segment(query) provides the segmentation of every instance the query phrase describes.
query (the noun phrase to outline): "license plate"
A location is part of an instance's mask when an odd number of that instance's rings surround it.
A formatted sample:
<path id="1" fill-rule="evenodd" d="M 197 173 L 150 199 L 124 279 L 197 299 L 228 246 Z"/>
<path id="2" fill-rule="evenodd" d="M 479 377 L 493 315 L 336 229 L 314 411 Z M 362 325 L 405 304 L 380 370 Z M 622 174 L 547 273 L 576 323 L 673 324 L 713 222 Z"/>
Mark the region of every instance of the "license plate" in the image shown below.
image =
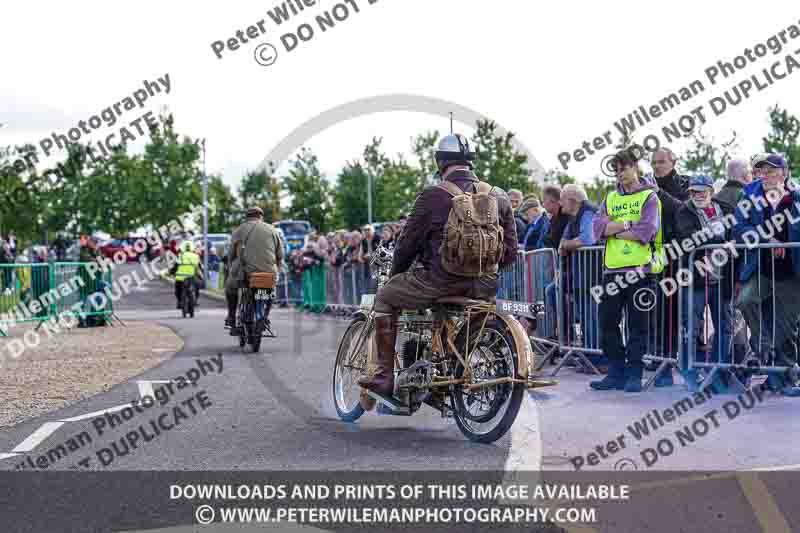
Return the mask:
<path id="1" fill-rule="evenodd" d="M 261 289 L 256 291 L 255 296 L 255 300 L 259 301 L 260 300 L 269 300 L 271 297 L 271 291 L 266 289 Z"/>
<path id="2" fill-rule="evenodd" d="M 496 311 L 501 314 L 509 314 L 529 317 L 532 318 L 536 318 L 537 311 L 540 310 L 537 305 L 532 303 L 512 301 L 500 299 L 496 299 Z"/>
<path id="3" fill-rule="evenodd" d="M 374 294 L 364 294 L 366 295 L 362 295 L 361 303 L 361 307 L 364 308 L 371 308 L 374 302 L 375 296 Z"/>

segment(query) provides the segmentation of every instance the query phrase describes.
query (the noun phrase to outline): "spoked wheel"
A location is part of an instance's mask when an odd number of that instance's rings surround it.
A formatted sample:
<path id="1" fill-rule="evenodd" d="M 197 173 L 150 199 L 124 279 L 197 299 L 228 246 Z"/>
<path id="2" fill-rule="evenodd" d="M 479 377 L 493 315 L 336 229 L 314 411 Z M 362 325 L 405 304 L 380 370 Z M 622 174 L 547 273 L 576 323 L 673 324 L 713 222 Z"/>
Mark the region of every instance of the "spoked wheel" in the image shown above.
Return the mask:
<path id="1" fill-rule="evenodd" d="M 490 443 L 499 439 L 510 429 L 518 414 L 525 391 L 524 383 L 500 383 L 479 388 L 467 389 L 461 386 L 453 386 L 454 417 L 457 425 L 464 435 L 472 441 L 482 443 Z M 474 319 L 469 324 L 469 354 L 464 355 L 467 346 L 466 339 L 466 326 L 462 328 L 456 344 L 470 368 L 473 376 L 473 382 L 479 383 L 506 378 L 519 378 L 517 352 L 513 337 L 505 324 L 499 318 L 490 316 L 481 332 L 480 329 L 484 318 Z M 464 374 L 464 366 L 459 362 L 456 367 L 455 378 L 460 379 Z"/>
<path id="2" fill-rule="evenodd" d="M 367 368 L 367 350 L 370 339 L 364 338 L 368 332 L 365 331 L 367 323 L 366 317 L 358 316 L 352 320 L 340 343 L 335 363 L 333 379 L 333 394 L 334 404 L 338 415 L 343 421 L 354 422 L 363 415 L 364 409 L 360 403 L 361 388 L 356 381 Z"/>

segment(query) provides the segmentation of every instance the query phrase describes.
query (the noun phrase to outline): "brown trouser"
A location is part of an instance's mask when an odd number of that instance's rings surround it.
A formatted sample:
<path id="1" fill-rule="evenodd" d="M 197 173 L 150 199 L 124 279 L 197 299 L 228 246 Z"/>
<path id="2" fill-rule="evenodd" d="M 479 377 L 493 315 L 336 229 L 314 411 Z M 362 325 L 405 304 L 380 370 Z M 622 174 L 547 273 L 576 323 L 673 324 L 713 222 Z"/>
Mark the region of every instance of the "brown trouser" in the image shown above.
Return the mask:
<path id="1" fill-rule="evenodd" d="M 466 278 L 448 275 L 436 275 L 429 270 L 418 269 L 393 276 L 377 293 L 374 309 L 379 313 L 396 313 L 405 309 L 428 309 L 437 299 L 448 296 L 458 296 L 482 300 L 489 300 L 494 301 L 497 290 L 497 275 L 492 275 L 480 278 Z"/>

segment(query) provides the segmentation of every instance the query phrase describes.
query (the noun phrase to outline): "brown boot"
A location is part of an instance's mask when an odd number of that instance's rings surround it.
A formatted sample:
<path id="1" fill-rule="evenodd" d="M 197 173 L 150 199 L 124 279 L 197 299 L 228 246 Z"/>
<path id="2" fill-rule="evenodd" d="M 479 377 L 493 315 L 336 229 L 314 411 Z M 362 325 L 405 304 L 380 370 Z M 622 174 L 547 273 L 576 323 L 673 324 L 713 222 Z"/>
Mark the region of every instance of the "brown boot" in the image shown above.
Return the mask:
<path id="1" fill-rule="evenodd" d="M 375 320 L 377 352 L 377 360 L 375 366 L 375 373 L 371 376 L 362 376 L 358 381 L 359 385 L 381 395 L 392 396 L 394 391 L 394 377 L 395 345 L 397 333 L 397 320 L 395 315 L 377 317 Z"/>

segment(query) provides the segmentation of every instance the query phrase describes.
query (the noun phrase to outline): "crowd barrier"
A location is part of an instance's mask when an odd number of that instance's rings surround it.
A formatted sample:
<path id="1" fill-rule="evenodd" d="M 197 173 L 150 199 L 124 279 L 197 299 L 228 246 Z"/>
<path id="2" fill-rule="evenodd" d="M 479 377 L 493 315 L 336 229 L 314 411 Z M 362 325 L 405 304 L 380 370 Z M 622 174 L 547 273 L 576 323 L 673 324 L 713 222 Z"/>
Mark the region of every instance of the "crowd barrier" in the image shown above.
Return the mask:
<path id="1" fill-rule="evenodd" d="M 695 280 L 691 286 L 683 288 L 685 333 L 682 340 L 685 355 L 682 362 L 690 389 L 697 390 L 712 386 L 737 392 L 745 391 L 747 378 L 756 375 L 767 376 L 778 388 L 797 383 L 800 358 L 800 279 L 776 266 L 776 249 L 800 257 L 800 243 L 767 244 L 754 247 L 746 245 L 705 245 L 689 254 L 688 265 L 707 265 L 707 271 L 716 266 L 714 275 L 702 275 L 698 284 L 698 267 L 691 270 Z M 745 271 L 753 272 L 746 283 L 738 283 L 739 274 Z"/>
<path id="2" fill-rule="evenodd" d="M 70 262 L 54 262 L 52 263 L 30 263 L 0 264 L 0 336 L 7 336 L 7 331 L 10 323 L 39 322 L 39 325 L 53 317 L 66 316 L 75 317 L 82 321 L 89 317 L 98 317 L 105 323 L 110 323 L 113 315 L 113 298 L 106 298 L 106 302 L 102 309 L 95 309 L 90 299 L 93 294 L 103 291 L 112 284 L 112 271 L 93 273 L 85 268 L 88 263 Z M 82 304 L 79 310 L 75 310 L 78 303 Z"/>
<path id="3" fill-rule="evenodd" d="M 781 285 L 797 286 L 796 290 L 768 290 L 775 285 L 774 271 L 762 263 L 761 254 L 743 253 L 749 247 L 742 244 L 734 247 L 742 252 L 740 261 L 727 265 L 726 290 L 712 290 L 706 278 L 696 271 L 697 254 L 732 245 L 704 246 L 684 255 L 665 246 L 666 257 L 679 259 L 668 261 L 663 272 L 655 277 L 656 285 L 652 295 L 640 304 L 648 308 L 649 316 L 644 360 L 652 372 L 643 386 L 647 390 L 676 370 L 681 373 L 690 390 L 701 390 L 713 385 L 716 390 L 743 390 L 743 376 L 797 374 L 800 348 L 800 280 Z M 528 330 L 534 349 L 538 355 L 537 371 L 554 362 L 553 376 L 567 366 L 577 367 L 581 372 L 600 374 L 599 366 L 607 364 L 600 345 L 599 307 L 591 289 L 603 284 L 604 246 L 582 247 L 564 257 L 552 248 L 519 253 L 512 265 L 499 272 L 497 298 L 527 304 L 533 314 L 521 317 Z M 288 275 L 279 292 L 283 301 L 316 312 L 348 313 L 358 307 L 364 294 L 374 293 L 374 284 L 365 264 L 350 264 L 338 267 L 319 265 L 304 271 L 302 276 Z M 764 295 L 760 302 L 744 313 L 733 305 L 737 273 L 752 260 L 760 285 L 749 288 L 745 296 Z M 688 270 L 700 279 L 701 289 L 687 289 L 684 273 Z M 755 248 L 799 248 L 799 244 L 762 245 Z M 628 336 L 625 313 L 619 326 L 626 344 Z M 715 336 L 715 327 L 723 333 Z M 755 353 L 768 354 L 759 358 Z"/>

